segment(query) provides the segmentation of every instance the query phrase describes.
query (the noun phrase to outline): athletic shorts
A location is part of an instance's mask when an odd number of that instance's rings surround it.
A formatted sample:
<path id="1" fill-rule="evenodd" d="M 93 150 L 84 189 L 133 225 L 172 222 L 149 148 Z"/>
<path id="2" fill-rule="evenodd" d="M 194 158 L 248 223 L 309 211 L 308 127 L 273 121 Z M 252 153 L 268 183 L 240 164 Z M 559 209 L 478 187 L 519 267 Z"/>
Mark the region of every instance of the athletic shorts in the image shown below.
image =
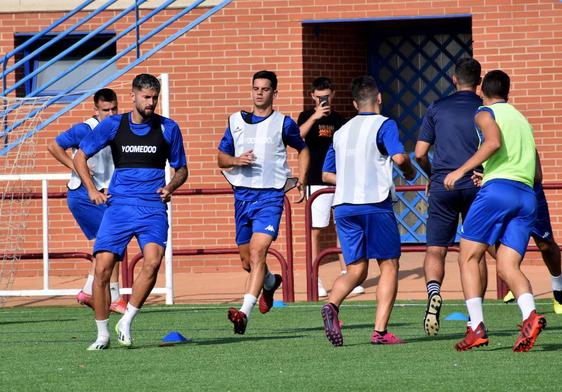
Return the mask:
<path id="1" fill-rule="evenodd" d="M 480 188 L 468 188 L 449 191 L 444 191 L 430 192 L 429 201 L 428 217 L 426 227 L 426 241 L 428 246 L 435 246 L 446 247 L 452 244 L 455 239 L 459 222 L 459 215 L 465 220 L 467 213 Z"/>
<path id="2" fill-rule="evenodd" d="M 275 197 L 267 199 L 254 201 L 245 201 L 235 200 L 236 244 L 241 245 L 246 244 L 250 242 L 253 233 L 263 233 L 272 236 L 274 241 L 277 237 L 281 218 L 283 211 L 284 197 Z"/>
<path id="3" fill-rule="evenodd" d="M 148 243 L 155 243 L 165 248 L 167 243 L 168 222 L 165 204 L 160 207 L 132 206 L 128 205 L 110 204 L 103 218 L 94 247 L 94 254 L 103 251 L 107 251 L 113 253 L 121 260 L 127 247 L 133 236 L 137 239 L 141 252 Z"/>
<path id="4" fill-rule="evenodd" d="M 483 186 L 477 195 L 471 207 L 461 230 L 461 238 L 490 245 L 500 243 L 513 249 L 524 257 L 531 231 L 535 222 L 536 214 L 536 196 L 531 188 L 517 181 L 499 179 L 490 181 Z"/>
<path id="5" fill-rule="evenodd" d="M 336 218 L 336 227 L 341 246 L 343 257 L 347 266 L 361 259 L 379 259 L 377 260 L 399 258 L 401 253 L 400 248 L 401 244 L 399 231 L 394 213 L 389 211 L 376 213 L 348 216 Z"/>
<path id="6" fill-rule="evenodd" d="M 537 217 L 534 224 L 531 235 L 537 240 L 553 241 L 553 236 L 551 223 L 548 205 L 542 185 L 538 184 L 539 185 L 535 185 L 534 189 L 537 201 Z"/>
<path id="7" fill-rule="evenodd" d="M 330 222 L 331 211 L 332 204 L 334 197 L 334 193 L 325 193 L 315 198 L 311 206 L 312 228 L 324 228 L 328 226 Z M 311 195 L 318 190 L 327 188 L 331 188 L 329 186 L 319 185 L 312 185 L 307 187 L 307 196 Z"/>
<path id="8" fill-rule="evenodd" d="M 97 205 L 90 200 L 85 188 L 81 187 L 76 190 L 69 190 L 67 194 L 67 205 L 78 225 L 89 241 L 96 238 L 102 219 L 107 208 L 106 204 Z"/>

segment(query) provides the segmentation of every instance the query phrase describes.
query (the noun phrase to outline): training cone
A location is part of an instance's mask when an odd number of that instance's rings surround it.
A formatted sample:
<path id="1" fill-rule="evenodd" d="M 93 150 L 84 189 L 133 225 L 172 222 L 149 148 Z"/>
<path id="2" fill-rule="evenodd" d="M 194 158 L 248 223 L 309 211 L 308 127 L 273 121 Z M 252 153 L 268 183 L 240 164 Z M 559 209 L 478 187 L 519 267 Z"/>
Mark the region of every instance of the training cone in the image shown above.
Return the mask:
<path id="1" fill-rule="evenodd" d="M 281 300 L 274 300 L 273 305 L 274 308 L 287 307 L 287 304 L 285 303 Z"/>
<path id="2" fill-rule="evenodd" d="M 468 316 L 462 313 L 458 312 L 454 312 L 446 316 L 445 320 L 450 321 L 467 321 L 469 320 Z"/>
<path id="3" fill-rule="evenodd" d="M 193 340 L 184 337 L 181 333 L 176 331 L 172 331 L 162 338 L 162 342 L 161 342 L 160 346 L 168 346 L 177 344 L 181 344 L 190 342 Z"/>

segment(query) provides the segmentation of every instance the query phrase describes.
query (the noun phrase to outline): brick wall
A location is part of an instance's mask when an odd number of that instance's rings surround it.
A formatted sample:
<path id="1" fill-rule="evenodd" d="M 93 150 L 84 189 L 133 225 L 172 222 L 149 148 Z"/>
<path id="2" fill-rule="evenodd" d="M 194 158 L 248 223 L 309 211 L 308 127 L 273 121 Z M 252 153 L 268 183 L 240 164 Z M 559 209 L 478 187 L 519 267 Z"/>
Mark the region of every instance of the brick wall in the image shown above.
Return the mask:
<path id="1" fill-rule="evenodd" d="M 546 181 L 561 181 L 557 168 L 562 164 L 562 98 L 556 89 L 562 87 L 561 71 L 558 66 L 562 57 L 562 4 L 556 1 L 401 1 L 374 2 L 361 0 L 342 1 L 337 0 L 238 0 L 113 84 L 118 93 L 122 111 L 129 110 L 129 82 L 139 72 L 170 73 L 171 115 L 183 129 L 191 176 L 185 188 L 219 188 L 227 186 L 216 165 L 216 147 L 224 131 L 228 114 L 240 109 L 251 109 L 250 82 L 252 73 L 263 68 L 277 71 L 280 81 L 277 108 L 295 118 L 309 103 L 306 91 L 311 80 L 320 74 L 332 77 L 338 88 L 337 109 L 348 115 L 352 113 L 347 89 L 351 78 L 366 71 L 366 44 L 352 24 L 323 26 L 322 34 L 316 35 L 314 26 L 302 25 L 303 20 L 437 16 L 461 14 L 472 14 L 474 54 L 482 63 L 484 71 L 501 67 L 513 77 L 511 101 L 529 118 L 536 132 L 536 138 L 542 158 Z M 174 206 L 174 247 L 234 246 L 232 200 L 230 196 L 177 197 Z M 64 200 L 53 200 L 50 204 L 50 247 L 52 251 L 89 251 L 92 244 L 84 240 L 66 208 Z M 46 153 L 46 147 L 55 135 L 90 115 L 91 103 L 86 102 L 48 127 L 35 137 L 35 172 L 56 173 L 65 170 Z M 0 14 L 0 51 L 5 54 L 13 48 L 13 33 L 18 32 L 35 32 L 59 18 L 61 13 L 34 13 Z M 238 262 L 235 256 L 176 258 L 177 270 L 195 271 L 237 268 Z M 40 202 L 32 201 L 25 209 L 26 230 L 20 245 L 27 251 L 41 251 Z M 296 268 L 304 267 L 304 213 L 302 205 L 293 204 Z M 548 191 L 556 234 L 561 234 L 562 192 Z M 85 263 L 56 262 L 51 273 L 67 274 L 86 271 Z M 40 262 L 20 263 L 19 273 L 27 275 L 40 273 Z M 115 14 L 112 10 L 102 14 L 80 30 L 92 29 Z M 176 11 L 163 13 L 141 28 L 142 35 Z M 134 42 L 134 35 L 130 34 L 117 45 L 119 50 Z M 113 26 L 117 32 L 134 19 L 132 15 Z M 274 246 L 284 252 L 284 230 Z M 118 62 L 121 67 L 134 59 L 133 52 Z M 199 10 L 191 16 L 182 19 L 182 25 L 201 14 Z M 64 182 L 58 181 L 51 190 L 64 190 Z M 143 52 L 153 46 L 155 40 L 142 45 Z M 176 24 L 164 32 L 170 34 L 178 30 Z M 69 21 L 69 26 L 84 15 L 78 15 Z M 291 162 L 295 168 L 295 154 L 291 152 Z M 136 245 L 129 252 L 136 253 Z M 329 235 L 325 241 L 334 241 Z"/>

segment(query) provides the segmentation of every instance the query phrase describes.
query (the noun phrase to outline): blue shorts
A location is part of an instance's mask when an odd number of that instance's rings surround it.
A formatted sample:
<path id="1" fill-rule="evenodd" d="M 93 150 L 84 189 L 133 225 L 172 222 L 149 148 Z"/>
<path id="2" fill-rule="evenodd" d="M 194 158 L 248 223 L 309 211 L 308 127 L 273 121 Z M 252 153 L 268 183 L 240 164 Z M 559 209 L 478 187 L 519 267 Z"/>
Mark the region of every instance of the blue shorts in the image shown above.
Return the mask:
<path id="1" fill-rule="evenodd" d="M 90 200 L 86 189 L 81 185 L 79 189 L 73 190 L 69 190 L 67 194 L 67 205 L 77 223 L 88 240 L 96 238 L 102 219 L 107 208 L 106 204 L 97 205 Z"/>
<path id="2" fill-rule="evenodd" d="M 428 246 L 435 246 L 446 247 L 452 244 L 455 239 L 459 222 L 459 215 L 465 220 L 469 209 L 480 188 L 473 188 L 461 189 L 449 191 L 440 191 L 430 192 L 429 201 L 428 217 L 426 227 L 426 241 Z"/>
<path id="3" fill-rule="evenodd" d="M 517 181 L 499 179 L 489 181 L 481 189 L 471 207 L 461 230 L 461 238 L 490 245 L 500 243 L 513 249 L 524 257 L 531 231 L 535 222 L 536 214 L 536 199 L 535 194 L 531 188 Z"/>
<path id="4" fill-rule="evenodd" d="M 127 247 L 133 236 L 137 237 L 141 252 L 148 243 L 155 243 L 165 248 L 167 241 L 168 223 L 165 205 L 161 207 L 129 206 L 131 205 L 110 204 L 103 218 L 94 247 L 94 254 L 102 251 L 106 251 L 116 254 L 120 260 L 122 258 Z"/>
<path id="5" fill-rule="evenodd" d="M 249 243 L 253 233 L 263 233 L 272 236 L 274 241 L 277 237 L 281 218 L 283 211 L 284 197 L 275 197 L 267 199 L 254 201 L 247 201 L 235 200 L 236 244 L 241 245 Z"/>
<path id="6" fill-rule="evenodd" d="M 381 212 L 368 214 L 355 215 L 336 218 L 336 227 L 341 246 L 343 257 L 347 266 L 361 259 L 379 259 L 377 260 L 399 258 L 401 253 L 400 248 L 401 244 L 400 240 L 400 236 L 395 216 L 393 212 Z"/>
<path id="7" fill-rule="evenodd" d="M 534 188 L 535 193 L 537 201 L 537 216 L 533 228 L 531 232 L 532 237 L 536 240 L 553 241 L 553 236 L 551 223 L 548 205 L 544 192 L 543 188 L 541 184 L 537 184 Z"/>

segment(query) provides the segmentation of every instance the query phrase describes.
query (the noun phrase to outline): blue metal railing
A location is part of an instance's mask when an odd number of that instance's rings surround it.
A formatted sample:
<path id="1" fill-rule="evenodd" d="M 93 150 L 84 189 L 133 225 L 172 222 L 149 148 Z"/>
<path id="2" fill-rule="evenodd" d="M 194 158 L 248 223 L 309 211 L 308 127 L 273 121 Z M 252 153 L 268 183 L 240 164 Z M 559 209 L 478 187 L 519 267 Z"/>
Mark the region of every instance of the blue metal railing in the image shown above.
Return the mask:
<path id="1" fill-rule="evenodd" d="M 74 91 L 91 77 L 118 60 L 136 48 L 137 52 L 137 59 L 129 64 L 124 68 L 99 83 L 100 86 L 104 86 L 112 82 L 171 43 L 232 2 L 234 0 L 225 0 L 211 8 L 193 21 L 154 47 L 143 55 L 140 55 L 140 44 L 151 38 L 201 4 L 206 0 L 197 0 L 141 38 L 139 36 L 136 42 L 123 50 L 93 70 L 72 86 L 52 97 L 47 98 L 42 106 L 31 111 L 25 116 L 0 132 L 0 137 L 4 137 L 48 106 L 58 101 L 64 96 Z M 175 1 L 176 0 L 168 0 L 157 8 L 125 29 L 118 35 L 71 66 L 45 85 L 31 92 L 29 96 L 35 96 L 41 92 L 108 46 L 132 30 L 137 29 L 143 23 Z M 22 136 L 11 142 L 6 144 L 0 152 L 0 156 L 4 155 L 13 148 L 45 127 L 92 95 L 99 87 L 93 87 L 85 91 L 72 102 Z M 4 109 L 3 116 L 7 115 L 14 107 Z M 137 4 L 128 8 L 129 12 L 133 9 L 137 8 Z M 139 4 L 147 0 L 137 0 Z M 68 48 L 65 52 L 69 53 L 72 48 Z M 3 74 L 4 80 L 8 71 Z M 13 91 L 16 87 L 11 87 L 10 91 Z M 19 60 L 20 65 L 25 61 Z M 52 59 L 51 64 L 57 61 Z M 52 30 L 52 25 L 47 29 Z M 81 41 L 86 41 L 86 36 Z M 116 0 L 110 0 L 110 4 Z M 15 64 L 11 69 L 15 69 Z M 34 51 L 33 56 L 37 55 Z"/>
<path id="2" fill-rule="evenodd" d="M 75 43 L 49 60 L 39 67 L 28 74 L 17 82 L 12 86 L 4 91 L 4 96 L 15 90 L 20 86 L 46 69 L 62 58 L 69 54 L 93 37 L 104 30 L 115 22 L 119 20 L 130 12 L 135 9 L 135 5 L 131 5 L 83 37 Z M 28 97 L 38 95 L 37 90 L 27 94 Z M 57 76 L 60 76 L 69 73 L 67 69 Z M 139 5 L 147 1 L 148 0 L 137 0 Z M 56 40 L 59 36 L 52 40 L 47 43 L 50 43 Z M 25 58 L 19 62 L 24 62 Z M 57 80 L 53 79 L 53 83 Z M 28 57 L 32 57 L 30 54 Z"/>
<path id="3" fill-rule="evenodd" d="M 2 77 L 4 78 L 10 73 L 16 70 L 17 68 L 36 56 L 46 49 L 53 45 L 67 36 L 81 26 L 106 9 L 118 0 L 109 0 L 109 1 L 86 16 L 72 26 L 67 30 L 57 35 L 54 39 L 50 40 L 34 51 L 26 56 L 4 71 L 3 70 Z M 57 27 L 56 23 L 54 27 Z M 4 92 L 3 95 L 7 95 Z"/>

